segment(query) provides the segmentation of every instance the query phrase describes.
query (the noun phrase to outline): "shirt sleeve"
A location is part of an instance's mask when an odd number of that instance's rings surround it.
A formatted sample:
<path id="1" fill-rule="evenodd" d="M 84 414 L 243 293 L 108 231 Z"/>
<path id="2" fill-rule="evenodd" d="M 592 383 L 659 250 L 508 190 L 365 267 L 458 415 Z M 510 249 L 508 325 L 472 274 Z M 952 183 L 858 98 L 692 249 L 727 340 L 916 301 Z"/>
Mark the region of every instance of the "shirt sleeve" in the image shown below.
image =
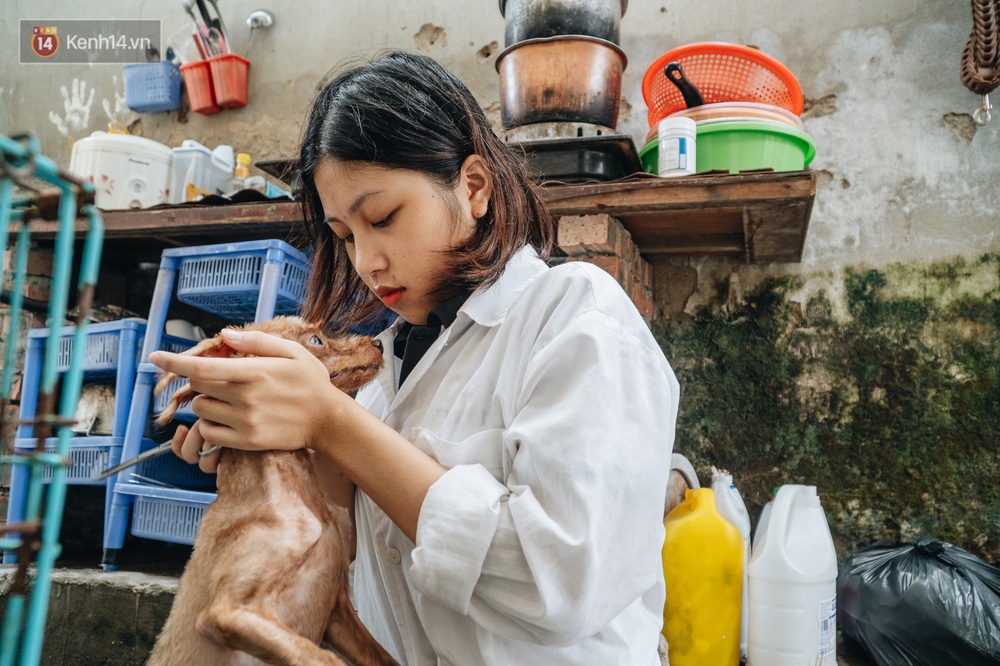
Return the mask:
<path id="1" fill-rule="evenodd" d="M 514 453 L 503 484 L 481 465 L 455 466 L 431 487 L 421 509 L 411 575 L 416 588 L 459 612 L 467 614 L 488 631 L 519 640 L 550 645 L 571 644 L 594 634 L 661 580 L 662 509 L 672 450 L 678 398 L 677 382 L 662 353 L 644 328 L 643 334 L 595 308 L 579 314 L 539 339 L 525 366 L 519 391 L 510 397 L 512 418 L 502 436 L 504 446 Z"/>

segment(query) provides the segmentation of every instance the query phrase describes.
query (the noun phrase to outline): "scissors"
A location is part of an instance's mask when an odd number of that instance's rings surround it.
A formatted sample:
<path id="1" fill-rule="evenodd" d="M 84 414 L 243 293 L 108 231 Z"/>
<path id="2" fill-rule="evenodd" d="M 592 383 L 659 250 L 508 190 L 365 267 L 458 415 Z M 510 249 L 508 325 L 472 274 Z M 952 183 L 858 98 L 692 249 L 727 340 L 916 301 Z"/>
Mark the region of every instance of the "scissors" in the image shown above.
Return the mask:
<path id="1" fill-rule="evenodd" d="M 92 482 L 97 482 L 146 460 L 160 456 L 171 451 L 171 441 L 168 440 L 154 448 L 141 453 L 134 457 L 118 464 L 100 473 L 92 478 Z M 198 453 L 200 457 L 206 457 L 221 449 L 221 446 L 217 445 Z"/>
<path id="2" fill-rule="evenodd" d="M 128 460 L 122 462 L 100 473 L 92 478 L 92 482 L 97 482 L 146 460 L 157 457 L 171 451 L 171 443 L 169 440 L 156 447 L 148 450 Z"/>

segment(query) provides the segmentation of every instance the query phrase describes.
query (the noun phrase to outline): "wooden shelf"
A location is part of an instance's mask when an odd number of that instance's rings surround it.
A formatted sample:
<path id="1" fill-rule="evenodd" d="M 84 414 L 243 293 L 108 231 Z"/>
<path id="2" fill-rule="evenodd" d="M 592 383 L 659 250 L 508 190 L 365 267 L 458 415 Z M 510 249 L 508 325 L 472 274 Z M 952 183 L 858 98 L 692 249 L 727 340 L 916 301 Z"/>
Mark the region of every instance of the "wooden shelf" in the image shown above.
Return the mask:
<path id="1" fill-rule="evenodd" d="M 808 170 L 795 172 L 761 172 L 695 176 L 682 178 L 636 177 L 607 183 L 572 185 L 544 188 L 544 197 L 553 213 L 559 215 L 579 215 L 605 213 L 619 219 L 643 254 L 705 255 L 710 254 L 738 255 L 750 263 L 797 262 L 801 259 L 816 189 L 816 174 Z"/>
<path id="2" fill-rule="evenodd" d="M 751 263 L 800 262 L 816 189 L 816 174 L 808 170 L 796 172 L 759 172 L 736 174 L 713 174 L 671 179 L 638 175 L 617 181 L 589 184 L 549 184 L 542 187 L 542 195 L 555 216 L 606 213 L 620 220 L 644 255 L 733 255 Z M 215 206 L 183 205 L 138 210 L 104 212 L 106 258 L 157 261 L 163 248 L 276 237 L 293 243 L 302 230 L 299 204 L 287 200 Z M 35 220 L 29 223 L 34 240 L 53 240 L 57 223 Z"/>

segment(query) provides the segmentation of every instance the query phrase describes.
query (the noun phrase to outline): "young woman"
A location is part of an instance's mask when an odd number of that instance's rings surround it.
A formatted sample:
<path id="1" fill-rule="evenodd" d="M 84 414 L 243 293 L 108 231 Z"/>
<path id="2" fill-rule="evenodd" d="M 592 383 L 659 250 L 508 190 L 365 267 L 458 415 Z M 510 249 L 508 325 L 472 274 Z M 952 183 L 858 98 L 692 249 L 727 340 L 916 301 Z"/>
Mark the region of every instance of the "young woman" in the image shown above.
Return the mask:
<path id="1" fill-rule="evenodd" d="M 678 402 L 678 384 L 664 356 L 629 298 L 610 276 L 585 262 L 546 265 L 556 230 L 521 165 L 495 133 L 468 88 L 431 58 L 394 53 L 342 74 L 323 89 L 312 107 L 300 154 L 303 210 L 313 232 L 313 272 L 305 316 L 350 327 L 386 306 L 400 316 L 381 336 L 386 363 L 379 377 L 353 399 L 332 387 L 322 366 L 297 344 L 256 333 L 227 333 L 231 346 L 258 357 L 241 359 L 190 358 L 159 352 L 151 360 L 163 369 L 191 377 L 199 422 L 175 435 L 174 449 L 194 463 L 203 446 L 312 448 L 330 463 L 335 496 L 355 509 L 357 541 L 353 597 L 362 621 L 400 662 L 415 665 L 572 664 L 655 666 L 665 593 L 661 560 L 663 510 Z"/>

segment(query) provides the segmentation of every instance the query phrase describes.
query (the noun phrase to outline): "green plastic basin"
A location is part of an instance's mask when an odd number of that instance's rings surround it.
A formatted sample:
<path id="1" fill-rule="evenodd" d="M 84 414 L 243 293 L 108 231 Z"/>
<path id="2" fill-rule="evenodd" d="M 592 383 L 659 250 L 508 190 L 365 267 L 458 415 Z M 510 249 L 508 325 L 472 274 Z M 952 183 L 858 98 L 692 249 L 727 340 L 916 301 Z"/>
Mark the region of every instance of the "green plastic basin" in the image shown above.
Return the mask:
<path id="1" fill-rule="evenodd" d="M 746 121 L 733 121 L 697 124 L 696 163 L 697 172 L 716 170 L 736 172 L 771 168 L 775 171 L 798 171 L 806 168 L 815 157 L 815 145 L 810 135 L 791 126 L 770 122 Z M 639 156 L 645 172 L 658 174 L 658 140 L 654 138 L 639 151 Z"/>
<path id="2" fill-rule="evenodd" d="M 654 174 L 658 174 L 658 138 L 654 138 L 648 142 L 639 152 L 640 161 L 645 172 Z"/>
<path id="3" fill-rule="evenodd" d="M 697 128 L 696 161 L 698 171 L 723 170 L 734 172 L 771 168 L 775 171 L 799 171 L 809 165 L 815 156 L 815 145 L 809 134 L 796 128 L 776 123 L 752 121 L 723 122 L 699 124 Z"/>

